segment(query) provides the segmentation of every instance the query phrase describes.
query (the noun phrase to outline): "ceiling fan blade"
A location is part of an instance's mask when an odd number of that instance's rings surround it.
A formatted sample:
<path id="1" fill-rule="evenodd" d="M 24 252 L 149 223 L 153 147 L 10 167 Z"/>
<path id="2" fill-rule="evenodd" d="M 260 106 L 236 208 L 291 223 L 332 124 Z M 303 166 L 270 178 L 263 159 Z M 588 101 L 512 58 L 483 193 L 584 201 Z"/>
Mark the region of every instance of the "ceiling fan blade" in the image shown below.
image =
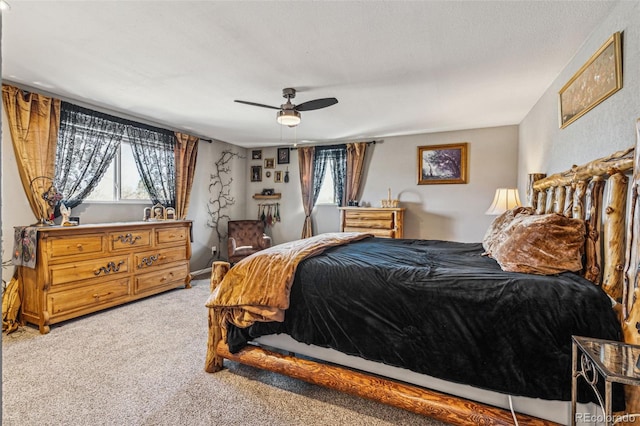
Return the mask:
<path id="1" fill-rule="evenodd" d="M 234 102 L 250 105 L 260 107 L 274 109 L 279 110 L 282 108 L 280 107 L 276 107 L 268 105 L 251 102 L 239 100 L 234 100 Z"/>
<path id="2" fill-rule="evenodd" d="M 328 107 L 338 103 L 338 100 L 335 98 L 321 98 L 323 99 L 318 99 L 305 102 L 296 106 L 294 110 L 301 111 L 306 111 L 315 110 Z"/>

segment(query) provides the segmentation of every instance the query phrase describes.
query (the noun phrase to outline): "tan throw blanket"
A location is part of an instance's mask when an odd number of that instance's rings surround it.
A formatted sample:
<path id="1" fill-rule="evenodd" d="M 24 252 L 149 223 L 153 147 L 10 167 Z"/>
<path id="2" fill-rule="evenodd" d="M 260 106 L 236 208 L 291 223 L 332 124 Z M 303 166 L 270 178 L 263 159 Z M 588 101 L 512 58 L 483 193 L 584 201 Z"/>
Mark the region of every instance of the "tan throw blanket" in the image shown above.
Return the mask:
<path id="1" fill-rule="evenodd" d="M 206 304 L 208 308 L 215 308 L 221 312 L 220 319 L 223 327 L 228 321 L 243 329 L 258 321 L 266 322 L 273 321 L 283 322 L 284 312 L 289 306 L 289 297 L 297 265 L 304 259 L 319 254 L 328 248 L 374 236 L 370 233 L 351 233 L 327 233 L 308 238 L 277 245 L 253 254 L 234 265 L 225 276 L 223 280 L 211 294 Z"/>

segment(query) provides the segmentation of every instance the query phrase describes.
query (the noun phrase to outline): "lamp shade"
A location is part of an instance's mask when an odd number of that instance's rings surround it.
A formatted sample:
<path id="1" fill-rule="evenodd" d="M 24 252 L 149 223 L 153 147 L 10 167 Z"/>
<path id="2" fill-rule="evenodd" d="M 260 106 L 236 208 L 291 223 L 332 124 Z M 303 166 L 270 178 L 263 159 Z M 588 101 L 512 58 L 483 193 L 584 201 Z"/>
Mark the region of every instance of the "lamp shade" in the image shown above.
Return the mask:
<path id="1" fill-rule="evenodd" d="M 503 213 L 515 207 L 522 206 L 519 197 L 518 190 L 514 188 L 498 188 L 495 193 L 495 195 L 492 203 L 488 209 L 484 214 L 491 215 L 498 215 Z"/>
<path id="2" fill-rule="evenodd" d="M 277 122 L 282 125 L 287 125 L 285 126 L 293 127 L 297 125 L 301 122 L 301 116 L 299 112 L 295 110 L 289 109 L 287 110 L 282 110 L 277 113 Z"/>

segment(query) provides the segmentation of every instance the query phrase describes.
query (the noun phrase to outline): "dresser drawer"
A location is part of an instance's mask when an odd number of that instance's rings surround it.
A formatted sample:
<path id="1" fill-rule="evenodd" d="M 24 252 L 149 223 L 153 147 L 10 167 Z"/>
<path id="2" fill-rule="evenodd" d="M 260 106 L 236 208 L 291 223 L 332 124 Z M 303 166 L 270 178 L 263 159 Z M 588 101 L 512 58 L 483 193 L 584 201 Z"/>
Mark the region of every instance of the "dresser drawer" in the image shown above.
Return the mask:
<path id="1" fill-rule="evenodd" d="M 59 315 L 81 309 L 85 309 L 102 304 L 115 301 L 122 298 L 126 298 L 129 294 L 129 287 L 130 279 L 127 277 L 119 279 L 88 285 L 64 291 L 47 293 L 47 306 L 51 315 Z"/>
<path id="2" fill-rule="evenodd" d="M 149 270 L 175 262 L 186 260 L 186 247 L 177 247 L 172 249 L 164 249 L 156 251 L 151 251 L 135 254 L 134 262 L 136 271 L 140 271 Z"/>
<path id="3" fill-rule="evenodd" d="M 49 237 L 47 243 L 47 251 L 49 258 L 53 260 L 70 256 L 79 255 L 98 254 L 103 252 L 103 234 L 88 234 L 86 235 L 80 235 L 64 237 Z"/>
<path id="4" fill-rule="evenodd" d="M 368 227 L 369 228 L 349 227 L 345 227 L 343 232 L 363 232 L 372 234 L 377 237 L 395 238 L 396 237 L 394 229 L 379 229 Z"/>
<path id="5" fill-rule="evenodd" d="M 345 215 L 344 224 L 345 232 L 349 228 L 383 229 L 394 229 L 394 213 L 391 211 L 370 210 L 364 209 L 363 210 L 351 211 L 347 211 Z"/>
<path id="6" fill-rule="evenodd" d="M 189 273 L 188 263 L 186 262 L 180 265 L 155 272 L 146 273 L 136 276 L 135 281 L 135 286 L 134 290 L 136 294 L 152 291 L 161 288 L 167 287 L 173 284 L 184 283 Z"/>
<path id="7" fill-rule="evenodd" d="M 118 256 L 106 258 L 98 258 L 93 260 L 78 262 L 72 264 L 54 265 L 50 269 L 51 286 L 60 285 L 76 281 L 106 276 L 111 276 L 127 274 L 129 270 L 129 255 Z"/>
<path id="8" fill-rule="evenodd" d="M 126 231 L 110 233 L 108 237 L 109 238 L 110 250 L 112 251 L 142 248 L 150 246 L 151 242 L 151 230 L 146 230 L 144 231 Z"/>
<path id="9" fill-rule="evenodd" d="M 168 228 L 160 229 L 156 230 L 156 244 L 169 244 L 183 242 L 187 241 L 188 235 L 188 229 L 185 227 L 175 227 L 173 228 Z"/>

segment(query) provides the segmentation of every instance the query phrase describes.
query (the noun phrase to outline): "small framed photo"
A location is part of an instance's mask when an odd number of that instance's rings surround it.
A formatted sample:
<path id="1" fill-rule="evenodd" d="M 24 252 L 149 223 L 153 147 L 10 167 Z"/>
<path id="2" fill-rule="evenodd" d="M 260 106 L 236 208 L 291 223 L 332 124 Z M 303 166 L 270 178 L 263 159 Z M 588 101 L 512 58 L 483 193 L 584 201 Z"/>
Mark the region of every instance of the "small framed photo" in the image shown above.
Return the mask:
<path id="1" fill-rule="evenodd" d="M 418 185 L 431 184 L 467 184 L 467 142 L 460 143 L 439 145 L 425 146 L 418 147 Z"/>
<path id="2" fill-rule="evenodd" d="M 158 203 L 158 204 L 154 205 L 151 210 L 151 215 L 152 215 L 150 220 L 165 220 L 165 207 L 162 205 Z"/>
<path id="3" fill-rule="evenodd" d="M 143 211 L 143 221 L 149 221 L 151 218 L 151 207 L 145 207 Z"/>
<path id="4" fill-rule="evenodd" d="M 262 166 L 251 166 L 251 182 L 261 182 L 262 180 Z"/>
<path id="5" fill-rule="evenodd" d="M 251 159 L 254 160 L 261 160 L 262 158 L 262 150 L 252 150 Z"/>
<path id="6" fill-rule="evenodd" d="M 263 161 L 265 162 L 264 165 L 265 169 L 271 169 L 275 168 L 275 159 L 273 158 L 268 158 Z"/>
<path id="7" fill-rule="evenodd" d="M 287 147 L 283 148 L 278 148 L 277 151 L 277 163 L 280 164 L 289 164 L 290 162 L 290 149 Z"/>
<path id="8" fill-rule="evenodd" d="M 275 171 L 274 174 L 274 182 L 277 183 L 282 183 L 283 181 L 283 172 L 281 171 Z"/>
<path id="9" fill-rule="evenodd" d="M 176 216 L 175 209 L 171 207 L 167 207 L 165 210 L 165 219 L 168 220 L 175 220 L 176 218 Z"/>

